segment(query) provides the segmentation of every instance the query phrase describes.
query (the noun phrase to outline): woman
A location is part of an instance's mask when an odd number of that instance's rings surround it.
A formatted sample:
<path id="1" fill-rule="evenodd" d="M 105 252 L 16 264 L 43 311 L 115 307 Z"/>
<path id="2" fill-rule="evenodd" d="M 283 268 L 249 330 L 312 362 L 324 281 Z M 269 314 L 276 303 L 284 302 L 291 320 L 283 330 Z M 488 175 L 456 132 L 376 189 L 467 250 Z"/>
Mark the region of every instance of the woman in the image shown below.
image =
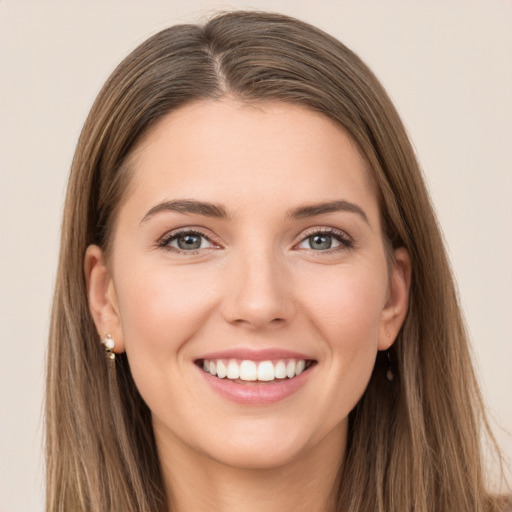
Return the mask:
<path id="1" fill-rule="evenodd" d="M 415 156 L 395 109 L 376 78 L 350 50 L 317 29 L 288 17 L 259 13 L 227 13 L 202 26 L 171 27 L 149 39 L 123 61 L 100 92 L 79 139 L 69 182 L 50 338 L 47 397 L 47 510 L 192 511 L 203 510 L 406 511 L 501 510 L 505 503 L 488 492 L 481 458 L 480 432 L 487 427 L 452 278 L 436 220 Z"/>

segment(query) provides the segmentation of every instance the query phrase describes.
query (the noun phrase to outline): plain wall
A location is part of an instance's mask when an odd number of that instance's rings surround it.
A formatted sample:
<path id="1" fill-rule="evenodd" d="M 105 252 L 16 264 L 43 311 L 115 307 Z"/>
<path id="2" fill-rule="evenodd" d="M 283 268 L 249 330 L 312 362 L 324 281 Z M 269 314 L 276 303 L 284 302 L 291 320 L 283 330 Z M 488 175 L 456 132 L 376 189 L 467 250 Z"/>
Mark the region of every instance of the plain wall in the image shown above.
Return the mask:
<path id="1" fill-rule="evenodd" d="M 512 409 L 510 397 L 512 389 L 512 149 L 512 3 L 507 0 L 428 1 L 263 1 L 221 3 L 213 1 L 76 1 L 0 0 L 0 407 L 0 512 L 43 511 L 42 418 L 45 349 L 52 292 L 58 253 L 59 227 L 68 171 L 79 132 L 96 93 L 117 63 L 135 46 L 160 29 L 175 23 L 203 21 L 214 9 L 251 8 L 280 11 L 311 22 L 342 40 L 369 64 L 392 96 L 407 126 L 428 181 L 448 245 L 474 347 L 476 364 L 497 437 L 509 458 L 512 453 Z"/>

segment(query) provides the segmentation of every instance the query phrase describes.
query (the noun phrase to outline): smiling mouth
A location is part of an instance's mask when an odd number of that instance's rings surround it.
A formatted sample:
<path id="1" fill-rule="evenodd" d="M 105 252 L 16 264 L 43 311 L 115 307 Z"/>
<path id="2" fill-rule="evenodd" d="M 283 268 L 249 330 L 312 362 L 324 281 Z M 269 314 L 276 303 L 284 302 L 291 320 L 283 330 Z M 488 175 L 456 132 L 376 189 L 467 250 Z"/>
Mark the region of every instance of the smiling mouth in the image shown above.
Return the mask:
<path id="1" fill-rule="evenodd" d="M 228 359 L 199 359 L 194 362 L 198 366 L 205 372 L 220 379 L 225 379 L 241 383 L 245 383 L 264 382 L 269 383 L 290 380 L 300 375 L 316 364 L 316 360 L 304 359 L 282 359 L 274 361 L 270 360 L 259 361 Z"/>

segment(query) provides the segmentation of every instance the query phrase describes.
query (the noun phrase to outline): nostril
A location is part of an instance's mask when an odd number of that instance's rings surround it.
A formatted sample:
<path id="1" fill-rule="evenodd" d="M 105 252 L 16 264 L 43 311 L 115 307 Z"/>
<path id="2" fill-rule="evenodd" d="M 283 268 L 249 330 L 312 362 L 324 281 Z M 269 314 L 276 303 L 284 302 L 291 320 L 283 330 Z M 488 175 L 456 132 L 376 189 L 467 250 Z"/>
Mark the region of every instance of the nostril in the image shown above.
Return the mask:
<path id="1" fill-rule="evenodd" d="M 278 328 L 284 325 L 287 321 L 283 318 L 274 318 L 270 320 L 267 320 L 263 317 L 254 317 L 250 318 L 240 318 L 236 319 L 231 323 L 241 326 L 245 326 L 250 329 L 272 328 Z"/>

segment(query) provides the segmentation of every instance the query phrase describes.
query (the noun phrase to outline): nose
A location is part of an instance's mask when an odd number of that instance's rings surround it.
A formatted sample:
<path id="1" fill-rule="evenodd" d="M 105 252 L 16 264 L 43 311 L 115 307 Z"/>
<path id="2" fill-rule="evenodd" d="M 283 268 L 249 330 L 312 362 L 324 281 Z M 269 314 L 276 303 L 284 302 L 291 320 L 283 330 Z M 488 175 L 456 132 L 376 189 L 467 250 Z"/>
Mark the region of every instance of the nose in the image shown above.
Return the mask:
<path id="1" fill-rule="evenodd" d="M 292 296 L 293 284 L 290 273 L 282 259 L 270 249 L 268 250 L 235 255 L 230 263 L 230 271 L 227 279 L 226 288 L 227 292 L 222 305 L 222 312 L 225 320 L 232 324 L 245 327 L 249 329 L 274 329 L 286 324 L 290 321 L 294 313 L 294 304 Z"/>

